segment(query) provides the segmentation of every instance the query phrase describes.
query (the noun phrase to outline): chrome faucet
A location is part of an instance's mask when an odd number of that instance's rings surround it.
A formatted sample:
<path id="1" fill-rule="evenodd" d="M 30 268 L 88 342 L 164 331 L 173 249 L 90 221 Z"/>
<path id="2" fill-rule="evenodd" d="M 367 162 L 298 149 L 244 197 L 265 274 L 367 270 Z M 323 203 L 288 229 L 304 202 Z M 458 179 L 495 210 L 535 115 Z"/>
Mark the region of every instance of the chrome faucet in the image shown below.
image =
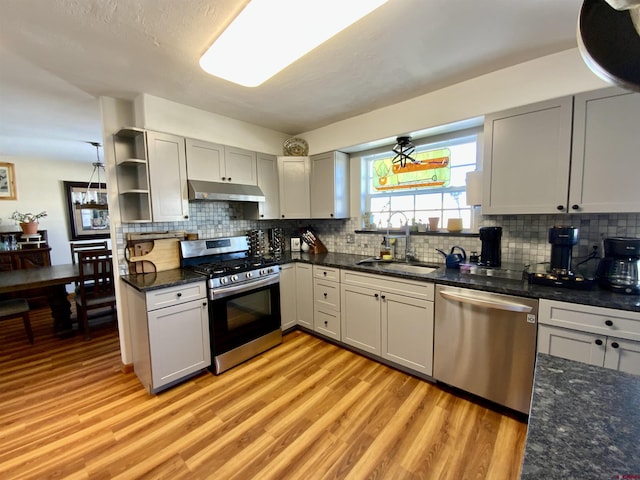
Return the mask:
<path id="1" fill-rule="evenodd" d="M 410 227 L 407 216 L 401 211 L 397 211 L 395 212 L 391 212 L 387 220 L 387 224 L 386 245 L 387 249 L 390 249 L 391 247 L 389 240 L 391 221 L 392 217 L 398 214 L 402 215 L 405 220 L 404 237 L 405 235 L 405 251 L 404 260 L 408 262 L 414 261 L 418 260 L 416 255 L 414 251 L 410 250 Z"/>

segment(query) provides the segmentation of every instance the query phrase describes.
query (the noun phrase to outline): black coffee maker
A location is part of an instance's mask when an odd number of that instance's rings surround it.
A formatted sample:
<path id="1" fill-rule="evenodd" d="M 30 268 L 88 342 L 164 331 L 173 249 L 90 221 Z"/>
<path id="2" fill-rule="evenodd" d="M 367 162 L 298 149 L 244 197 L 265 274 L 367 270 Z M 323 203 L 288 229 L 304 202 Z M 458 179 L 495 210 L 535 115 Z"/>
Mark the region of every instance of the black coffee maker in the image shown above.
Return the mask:
<path id="1" fill-rule="evenodd" d="M 579 229 L 569 226 L 555 226 L 549 229 L 548 240 L 551 245 L 551 252 L 550 269 L 551 273 L 559 275 L 568 275 L 572 273 L 571 269 L 572 257 L 572 247 L 577 244 L 579 239 Z"/>
<path id="2" fill-rule="evenodd" d="M 630 294 L 640 294 L 640 238 L 622 237 L 613 237 L 604 239 L 604 252 L 605 256 L 600 260 L 596 274 L 600 286 L 616 292 Z"/>
<path id="3" fill-rule="evenodd" d="M 482 227 L 479 229 L 480 239 L 482 243 L 480 261 L 478 265 L 490 268 L 497 268 L 501 266 L 501 245 L 502 227 Z"/>

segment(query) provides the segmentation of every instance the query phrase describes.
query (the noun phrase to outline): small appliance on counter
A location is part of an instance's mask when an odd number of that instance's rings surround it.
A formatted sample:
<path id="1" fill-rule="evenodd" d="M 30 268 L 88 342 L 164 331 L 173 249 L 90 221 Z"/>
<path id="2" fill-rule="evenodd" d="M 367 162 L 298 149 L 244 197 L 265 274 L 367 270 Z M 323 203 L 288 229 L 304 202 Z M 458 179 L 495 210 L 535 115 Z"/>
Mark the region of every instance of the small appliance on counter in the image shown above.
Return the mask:
<path id="1" fill-rule="evenodd" d="M 640 238 L 622 237 L 614 237 L 604 239 L 604 257 L 600 260 L 596 274 L 596 276 L 601 287 L 620 293 L 631 294 L 640 294 L 640 279 L 639 275 L 640 265 Z"/>
<path id="2" fill-rule="evenodd" d="M 594 281 L 585 277 L 578 273 L 572 271 L 572 249 L 579 241 L 579 229 L 571 226 L 554 226 L 549 229 L 548 240 L 551 245 L 551 258 L 548 270 L 541 271 L 533 270 L 528 272 L 529 282 L 534 284 L 579 289 L 589 289 L 593 287 Z"/>
<path id="3" fill-rule="evenodd" d="M 501 245 L 502 227 L 481 227 L 479 230 L 480 239 L 482 243 L 479 265 L 489 268 L 497 268 L 501 266 Z"/>

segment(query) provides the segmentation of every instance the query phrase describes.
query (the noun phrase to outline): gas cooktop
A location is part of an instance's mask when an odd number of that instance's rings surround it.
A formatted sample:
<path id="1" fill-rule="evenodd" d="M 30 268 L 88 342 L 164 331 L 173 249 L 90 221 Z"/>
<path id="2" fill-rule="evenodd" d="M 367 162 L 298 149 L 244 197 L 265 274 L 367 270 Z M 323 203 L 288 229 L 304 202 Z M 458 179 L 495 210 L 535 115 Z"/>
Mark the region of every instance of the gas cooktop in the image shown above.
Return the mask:
<path id="1" fill-rule="evenodd" d="M 235 259 L 224 261 L 208 261 L 198 264 L 194 264 L 189 267 L 198 273 L 214 278 L 220 276 L 224 276 L 236 273 L 242 273 L 275 265 L 278 263 L 275 259 L 261 257 L 248 257 L 243 259 Z"/>

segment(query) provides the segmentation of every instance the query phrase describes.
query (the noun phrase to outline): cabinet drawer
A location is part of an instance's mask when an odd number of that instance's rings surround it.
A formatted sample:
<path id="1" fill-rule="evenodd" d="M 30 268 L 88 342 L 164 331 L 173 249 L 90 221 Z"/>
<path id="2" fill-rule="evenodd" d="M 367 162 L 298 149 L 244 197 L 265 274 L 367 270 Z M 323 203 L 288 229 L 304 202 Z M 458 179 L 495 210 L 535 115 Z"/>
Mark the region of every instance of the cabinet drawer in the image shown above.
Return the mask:
<path id="1" fill-rule="evenodd" d="M 313 267 L 313 274 L 314 278 L 324 279 L 336 282 L 340 282 L 340 270 L 337 268 L 327 267 L 315 265 Z"/>
<path id="2" fill-rule="evenodd" d="M 547 300 L 541 300 L 539 304 L 539 322 L 543 324 L 552 325 L 570 329 L 632 340 L 640 341 L 640 313 L 597 307 Z"/>
<path id="3" fill-rule="evenodd" d="M 157 309 L 180 304 L 198 299 L 206 298 L 206 284 L 204 281 L 160 289 L 146 292 L 146 298 L 147 310 L 150 311 Z"/>
<path id="4" fill-rule="evenodd" d="M 406 295 L 423 300 L 433 301 L 435 288 L 432 282 L 408 280 L 402 278 L 382 275 L 370 274 L 348 270 L 341 270 L 341 282 L 345 284 L 364 287 L 402 295 Z"/>
<path id="5" fill-rule="evenodd" d="M 316 308 L 314 312 L 314 331 L 321 334 L 336 340 L 340 340 L 341 325 L 340 320 L 340 313 L 335 311 L 325 310 Z"/>
<path id="6" fill-rule="evenodd" d="M 314 279 L 314 304 L 318 307 L 340 312 L 340 284 L 332 282 Z"/>

